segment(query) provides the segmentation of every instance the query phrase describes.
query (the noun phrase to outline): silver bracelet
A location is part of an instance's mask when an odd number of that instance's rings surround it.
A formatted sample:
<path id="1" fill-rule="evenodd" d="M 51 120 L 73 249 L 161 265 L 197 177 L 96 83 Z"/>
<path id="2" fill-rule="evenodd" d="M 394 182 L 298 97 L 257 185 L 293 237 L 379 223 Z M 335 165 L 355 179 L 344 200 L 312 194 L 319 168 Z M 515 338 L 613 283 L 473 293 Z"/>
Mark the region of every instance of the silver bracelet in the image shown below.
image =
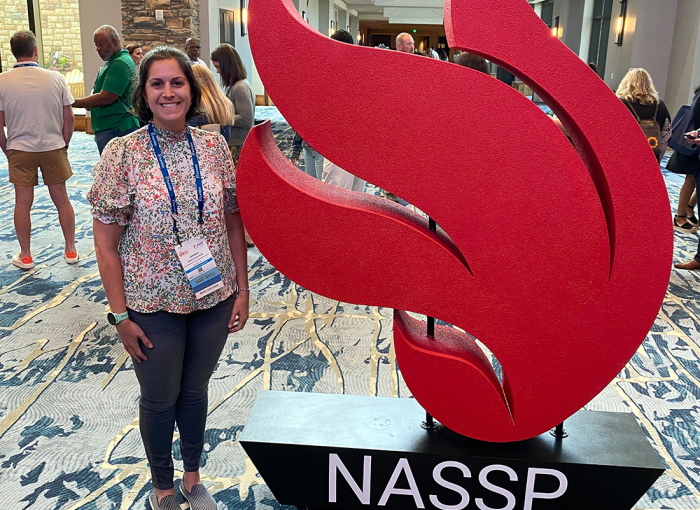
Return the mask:
<path id="1" fill-rule="evenodd" d="M 238 292 L 241 292 L 250 291 L 250 288 L 244 288 L 246 289 L 238 288 Z"/>

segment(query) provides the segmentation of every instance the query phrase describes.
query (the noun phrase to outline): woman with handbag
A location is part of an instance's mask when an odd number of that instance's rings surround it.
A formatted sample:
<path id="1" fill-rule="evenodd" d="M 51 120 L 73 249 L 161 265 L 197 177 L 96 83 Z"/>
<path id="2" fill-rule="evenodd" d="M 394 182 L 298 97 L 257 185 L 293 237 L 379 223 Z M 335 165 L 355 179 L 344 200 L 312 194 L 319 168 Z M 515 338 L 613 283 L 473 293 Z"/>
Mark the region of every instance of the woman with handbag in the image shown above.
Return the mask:
<path id="1" fill-rule="evenodd" d="M 692 232 L 692 230 L 683 228 L 685 223 L 679 226 L 678 218 L 682 220 L 684 216 L 689 224 L 697 229 L 699 221 L 694 213 L 694 208 L 697 203 L 696 182 L 696 173 L 699 162 L 698 151 L 694 154 L 685 154 L 677 149 L 667 164 L 666 169 L 676 174 L 685 175 L 685 181 L 680 190 L 677 211 L 674 223 L 674 228 L 679 231 Z M 700 127 L 700 86 L 695 91 L 695 95 L 691 106 L 694 111 L 693 114 L 694 119 L 693 126 Z"/>

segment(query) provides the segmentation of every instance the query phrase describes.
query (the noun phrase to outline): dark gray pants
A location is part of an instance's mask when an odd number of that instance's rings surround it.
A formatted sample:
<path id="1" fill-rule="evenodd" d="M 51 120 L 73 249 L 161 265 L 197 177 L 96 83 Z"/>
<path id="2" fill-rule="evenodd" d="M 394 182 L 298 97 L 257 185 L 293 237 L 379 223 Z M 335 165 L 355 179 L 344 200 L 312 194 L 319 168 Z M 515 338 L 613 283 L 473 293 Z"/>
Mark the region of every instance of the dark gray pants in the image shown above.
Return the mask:
<path id="1" fill-rule="evenodd" d="M 129 310 L 129 318 L 140 326 L 153 345 L 152 350 L 141 346 L 149 361 L 134 364 L 141 391 L 139 420 L 140 430 L 150 467 L 154 487 L 163 490 L 173 488 L 174 467 L 171 455 L 174 429 L 176 421 L 180 435 L 180 447 L 185 472 L 198 471 L 203 447 L 208 405 L 208 384 L 227 339 L 228 333 L 228 322 L 236 296 L 232 296 L 209 309 L 196 311 L 189 314 L 178 314 L 161 311 L 153 313 L 140 313 Z"/>

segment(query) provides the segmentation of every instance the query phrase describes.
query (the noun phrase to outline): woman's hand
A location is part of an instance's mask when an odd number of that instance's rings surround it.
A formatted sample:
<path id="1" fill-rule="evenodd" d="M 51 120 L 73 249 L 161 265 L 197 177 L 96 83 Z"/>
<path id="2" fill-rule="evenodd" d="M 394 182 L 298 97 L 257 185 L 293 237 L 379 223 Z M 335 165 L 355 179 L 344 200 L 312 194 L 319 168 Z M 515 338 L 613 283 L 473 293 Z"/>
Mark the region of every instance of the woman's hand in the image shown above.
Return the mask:
<path id="1" fill-rule="evenodd" d="M 139 363 L 142 361 L 147 361 L 147 357 L 142 351 L 139 344 L 139 338 L 144 345 L 144 346 L 150 349 L 154 347 L 143 331 L 136 323 L 128 319 L 122 321 L 116 326 L 119 337 L 129 355 Z"/>
<path id="2" fill-rule="evenodd" d="M 228 329 L 229 333 L 237 332 L 244 327 L 249 315 L 249 291 L 241 291 L 236 298 L 228 324 Z"/>

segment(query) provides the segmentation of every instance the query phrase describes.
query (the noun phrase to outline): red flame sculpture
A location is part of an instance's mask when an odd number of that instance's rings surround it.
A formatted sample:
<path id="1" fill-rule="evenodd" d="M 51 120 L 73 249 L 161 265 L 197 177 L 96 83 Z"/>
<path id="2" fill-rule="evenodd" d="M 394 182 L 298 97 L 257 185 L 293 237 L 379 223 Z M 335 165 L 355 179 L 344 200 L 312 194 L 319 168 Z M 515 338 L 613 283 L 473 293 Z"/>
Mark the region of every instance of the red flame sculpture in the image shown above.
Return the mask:
<path id="1" fill-rule="evenodd" d="M 442 424 L 468 437 L 497 442 L 527 439 L 548 430 L 580 409 L 612 380 L 639 347 L 656 316 L 666 290 L 672 255 L 669 202 L 656 160 L 634 118 L 604 83 L 551 33 L 525 0 L 446 0 L 445 23 L 450 46 L 482 55 L 521 76 L 554 110 L 574 139 L 576 150 L 540 109 L 518 92 L 483 74 L 452 64 L 406 54 L 338 43 L 313 30 L 301 18 L 290 0 L 250 0 L 250 39 L 257 68 L 270 96 L 294 129 L 320 153 L 355 175 L 397 194 L 434 218 L 445 233 L 431 233 L 425 219 L 381 198 L 331 188 L 299 171 L 279 152 L 267 124 L 254 128 L 245 143 L 238 166 L 239 201 L 246 226 L 263 254 L 285 275 L 314 292 L 343 301 L 395 308 L 394 339 L 400 370 L 417 401 Z M 425 314 L 458 326 L 485 342 L 504 368 L 502 385 L 485 356 L 464 333 L 437 326 L 434 339 L 426 337 L 425 326 L 400 310 Z"/>

